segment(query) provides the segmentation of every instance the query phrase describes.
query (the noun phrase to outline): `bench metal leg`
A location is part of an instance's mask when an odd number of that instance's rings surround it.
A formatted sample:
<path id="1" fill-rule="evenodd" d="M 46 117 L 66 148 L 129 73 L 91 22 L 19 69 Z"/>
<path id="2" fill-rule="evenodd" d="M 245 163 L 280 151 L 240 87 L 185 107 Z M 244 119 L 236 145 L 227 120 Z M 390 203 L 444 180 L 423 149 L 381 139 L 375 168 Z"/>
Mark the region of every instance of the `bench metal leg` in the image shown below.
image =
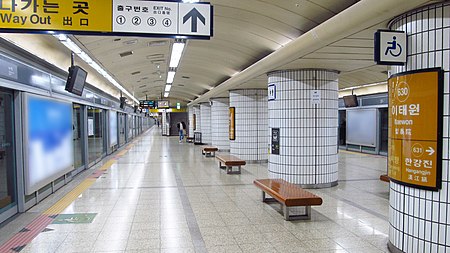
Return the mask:
<path id="1" fill-rule="evenodd" d="M 222 169 L 226 169 L 226 166 L 222 166 L 222 164 L 220 160 L 219 162 L 219 168 Z"/>
<path id="2" fill-rule="evenodd" d="M 232 170 L 232 166 L 227 166 L 227 174 L 241 174 L 241 166 L 238 167 L 238 171 L 234 171 Z"/>
<path id="3" fill-rule="evenodd" d="M 283 205 L 283 211 L 284 217 L 286 221 L 295 220 L 310 220 L 311 218 L 311 206 L 305 206 L 305 214 L 301 215 L 289 215 L 289 210 L 290 208 L 285 205 Z"/>

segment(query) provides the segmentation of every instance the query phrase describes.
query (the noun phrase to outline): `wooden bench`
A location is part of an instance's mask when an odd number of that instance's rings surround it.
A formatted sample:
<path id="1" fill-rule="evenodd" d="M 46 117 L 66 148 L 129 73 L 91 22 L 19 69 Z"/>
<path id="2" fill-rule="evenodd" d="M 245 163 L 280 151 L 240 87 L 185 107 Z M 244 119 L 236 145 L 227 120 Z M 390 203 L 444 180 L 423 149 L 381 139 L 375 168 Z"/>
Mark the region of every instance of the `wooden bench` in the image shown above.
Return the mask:
<path id="1" fill-rule="evenodd" d="M 384 174 L 380 176 L 380 180 L 386 182 L 390 182 L 390 179 L 388 175 L 386 174 Z"/>
<path id="2" fill-rule="evenodd" d="M 202 155 L 205 155 L 207 157 L 213 157 L 215 156 L 215 152 L 219 150 L 218 149 L 217 147 L 210 146 L 206 146 L 202 148 Z"/>
<path id="3" fill-rule="evenodd" d="M 293 220 L 311 220 L 311 206 L 316 205 L 322 205 L 322 198 L 316 195 L 305 190 L 294 184 L 288 182 L 282 179 L 260 179 L 258 180 L 254 180 L 254 185 L 255 185 L 262 190 L 262 198 L 263 202 L 272 202 L 275 200 L 279 202 L 282 206 L 284 217 L 286 221 Z M 294 207 L 295 206 L 305 206 L 305 215 L 290 215 L 289 211 L 290 207 Z M 273 198 L 266 198 L 266 193 Z"/>
<path id="4" fill-rule="evenodd" d="M 216 156 L 216 157 L 219 161 L 219 168 L 224 169 L 226 169 L 228 175 L 229 174 L 241 174 L 241 166 L 247 165 L 246 164 L 246 162 L 234 156 L 226 154 L 221 154 Z M 238 166 L 238 170 L 237 171 L 233 171 L 232 168 L 234 166 Z M 222 163 L 225 165 L 224 167 L 222 164 Z"/>

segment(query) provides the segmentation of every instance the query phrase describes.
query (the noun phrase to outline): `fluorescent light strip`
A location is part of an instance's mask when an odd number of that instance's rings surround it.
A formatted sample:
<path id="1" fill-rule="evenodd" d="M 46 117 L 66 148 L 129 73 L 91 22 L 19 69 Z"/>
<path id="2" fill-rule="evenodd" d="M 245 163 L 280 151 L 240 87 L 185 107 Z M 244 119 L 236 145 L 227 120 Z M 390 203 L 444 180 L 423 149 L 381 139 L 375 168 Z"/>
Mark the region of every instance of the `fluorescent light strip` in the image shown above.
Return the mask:
<path id="1" fill-rule="evenodd" d="M 173 68 L 177 68 L 180 62 L 183 52 L 185 45 L 186 44 L 181 42 L 177 42 L 173 44 L 171 55 L 171 59 L 170 62 L 169 67 Z"/>
<path id="2" fill-rule="evenodd" d="M 87 53 L 86 53 L 74 42 L 64 34 L 57 34 L 59 35 L 54 35 L 59 41 L 69 49 L 76 54 L 84 61 L 88 64 L 101 75 L 110 82 L 110 83 L 121 91 L 137 103 L 139 103 L 139 100 L 137 99 L 132 95 L 121 85 L 110 75 L 97 63 L 89 57 Z"/>
<path id="3" fill-rule="evenodd" d="M 165 92 L 164 95 L 165 98 L 169 97 L 169 92 Z"/>
<path id="4" fill-rule="evenodd" d="M 174 71 L 169 71 L 167 75 L 167 79 L 166 83 L 168 84 L 172 84 L 173 83 L 176 72 Z"/>
<path id="5" fill-rule="evenodd" d="M 165 92 L 170 92 L 172 85 L 168 85 L 168 83 L 165 87 Z"/>

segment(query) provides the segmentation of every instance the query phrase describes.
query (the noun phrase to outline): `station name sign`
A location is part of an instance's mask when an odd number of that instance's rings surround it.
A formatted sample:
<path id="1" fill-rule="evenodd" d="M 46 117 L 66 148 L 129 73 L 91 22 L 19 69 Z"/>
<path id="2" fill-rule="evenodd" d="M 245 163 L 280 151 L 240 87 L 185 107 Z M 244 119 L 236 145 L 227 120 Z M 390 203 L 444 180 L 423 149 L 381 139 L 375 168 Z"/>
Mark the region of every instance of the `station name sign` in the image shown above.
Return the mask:
<path id="1" fill-rule="evenodd" d="M 0 32 L 30 32 L 35 33 L 62 32 L 72 34 L 130 35 L 135 36 L 166 37 L 182 36 L 189 38 L 209 39 L 212 35 L 213 25 L 213 7 L 208 3 L 190 3 L 155 1 L 117 0 L 72 0 L 68 1 L 58 0 L 0 0 Z"/>
<path id="2" fill-rule="evenodd" d="M 442 162 L 443 96 L 443 73 L 441 69 L 426 69 L 417 71 L 401 73 L 393 76 L 388 80 L 389 90 L 389 136 L 388 159 L 388 174 L 391 180 L 397 183 L 417 188 L 436 191 L 441 188 L 442 176 Z"/>

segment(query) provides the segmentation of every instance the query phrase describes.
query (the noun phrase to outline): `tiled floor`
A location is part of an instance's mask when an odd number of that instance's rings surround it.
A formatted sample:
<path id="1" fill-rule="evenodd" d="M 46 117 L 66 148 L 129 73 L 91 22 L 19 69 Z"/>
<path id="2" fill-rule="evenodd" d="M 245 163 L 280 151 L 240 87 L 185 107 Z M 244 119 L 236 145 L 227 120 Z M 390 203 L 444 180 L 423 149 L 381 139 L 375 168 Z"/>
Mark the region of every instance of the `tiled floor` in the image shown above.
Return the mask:
<path id="1" fill-rule="evenodd" d="M 164 252 L 342 252 L 357 253 L 388 252 L 386 245 L 388 235 L 388 184 L 379 180 L 379 175 L 386 171 L 386 157 L 340 152 L 340 177 L 339 186 L 330 189 L 310 190 L 322 197 L 324 204 L 319 207 L 313 207 L 312 221 L 286 222 L 278 211 L 279 205 L 268 206 L 260 201 L 261 193 L 252 183 L 254 178 L 267 178 L 267 164 L 244 165 L 242 175 L 228 175 L 219 169 L 215 159 L 202 157 L 200 147 L 185 143 L 178 143 L 177 137 L 161 137 L 156 127 L 138 140 L 131 149 L 87 190 L 74 201 L 63 213 L 71 214 L 82 213 L 97 213 L 92 224 L 51 224 L 20 252 Z M 52 205 L 68 189 L 62 189 L 60 193 L 48 198 L 36 207 L 0 229 L 0 245 L 16 230 L 23 228 L 22 219 L 29 222 L 30 218 Z"/>

